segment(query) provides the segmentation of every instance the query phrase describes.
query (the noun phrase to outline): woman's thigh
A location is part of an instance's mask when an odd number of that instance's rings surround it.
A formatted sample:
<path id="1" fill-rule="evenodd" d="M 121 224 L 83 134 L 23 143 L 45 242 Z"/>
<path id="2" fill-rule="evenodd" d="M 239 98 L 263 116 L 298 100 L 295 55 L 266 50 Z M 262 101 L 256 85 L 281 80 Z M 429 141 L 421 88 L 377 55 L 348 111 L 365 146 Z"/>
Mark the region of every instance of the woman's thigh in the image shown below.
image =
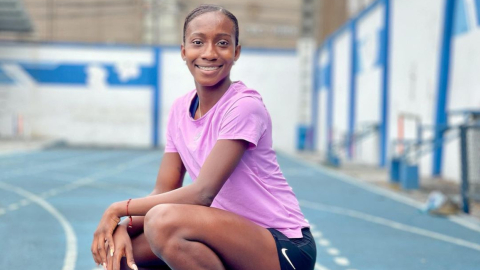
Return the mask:
<path id="1" fill-rule="evenodd" d="M 145 231 L 150 230 L 155 231 L 151 234 L 147 232 L 147 235 L 154 235 L 157 239 L 149 239 L 149 243 L 157 243 L 160 245 L 167 240 L 176 237 L 184 240 L 203 243 L 218 255 L 221 260 L 225 265 L 227 269 L 248 270 L 254 269 L 271 270 L 280 270 L 280 268 L 275 241 L 271 233 L 266 229 L 236 214 L 226 211 L 214 208 L 194 205 L 174 204 L 165 204 L 154 207 L 147 213 L 145 223 Z"/>

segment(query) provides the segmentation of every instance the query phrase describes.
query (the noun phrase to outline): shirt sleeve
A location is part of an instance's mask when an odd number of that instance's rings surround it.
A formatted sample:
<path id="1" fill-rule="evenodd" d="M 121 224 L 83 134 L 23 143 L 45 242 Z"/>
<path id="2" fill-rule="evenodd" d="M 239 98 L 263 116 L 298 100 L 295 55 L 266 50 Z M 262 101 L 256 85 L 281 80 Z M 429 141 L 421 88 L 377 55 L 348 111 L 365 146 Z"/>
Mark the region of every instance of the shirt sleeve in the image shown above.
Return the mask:
<path id="1" fill-rule="evenodd" d="M 166 139 L 165 148 L 164 152 L 166 153 L 173 152 L 173 153 L 178 152 L 175 146 L 174 139 L 172 138 L 175 138 L 176 126 L 175 115 L 174 117 L 175 106 L 176 102 L 171 108 L 168 116 L 167 123 Z"/>
<path id="2" fill-rule="evenodd" d="M 262 101 L 253 97 L 243 97 L 235 102 L 226 112 L 221 122 L 218 140 L 223 139 L 238 139 L 248 141 L 250 144 L 249 149 L 255 149 L 266 130 L 266 124 L 269 117 Z"/>

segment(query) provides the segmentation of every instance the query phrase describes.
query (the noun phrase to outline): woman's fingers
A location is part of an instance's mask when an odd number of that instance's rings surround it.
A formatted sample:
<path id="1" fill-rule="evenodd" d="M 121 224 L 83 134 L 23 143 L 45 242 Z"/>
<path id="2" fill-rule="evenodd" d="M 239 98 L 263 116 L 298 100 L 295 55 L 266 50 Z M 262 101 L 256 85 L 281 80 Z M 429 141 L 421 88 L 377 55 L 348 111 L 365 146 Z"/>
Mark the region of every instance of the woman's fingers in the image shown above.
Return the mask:
<path id="1" fill-rule="evenodd" d="M 115 269 L 114 266 L 114 258 L 108 254 L 107 257 L 107 270 L 111 270 Z"/>
<path id="2" fill-rule="evenodd" d="M 99 256 L 97 256 L 98 252 L 97 247 L 97 239 L 94 235 L 94 239 L 93 239 L 91 248 L 92 256 L 94 260 L 97 265 L 101 264 L 101 262 Z"/>
<path id="3" fill-rule="evenodd" d="M 134 270 L 138 270 L 138 268 L 135 263 L 133 255 L 133 251 L 132 246 L 130 241 L 130 244 L 127 244 L 127 246 L 125 248 L 126 261 L 128 266 L 132 269 Z"/>
<path id="4" fill-rule="evenodd" d="M 107 234 L 106 239 L 107 242 L 109 247 L 108 254 L 111 256 L 115 255 L 114 254 L 115 249 L 114 242 L 112 234 Z"/>

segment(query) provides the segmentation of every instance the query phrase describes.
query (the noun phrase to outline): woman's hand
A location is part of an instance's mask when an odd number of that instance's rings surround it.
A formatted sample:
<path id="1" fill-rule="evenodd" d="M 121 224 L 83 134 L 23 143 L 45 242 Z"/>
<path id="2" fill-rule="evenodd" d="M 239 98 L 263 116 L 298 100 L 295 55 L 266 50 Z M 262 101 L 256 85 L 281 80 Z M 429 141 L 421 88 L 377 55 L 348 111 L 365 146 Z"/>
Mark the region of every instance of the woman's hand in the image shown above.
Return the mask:
<path id="1" fill-rule="evenodd" d="M 120 224 L 115 230 L 113 236 L 113 242 L 115 243 L 114 250 L 114 256 L 108 256 L 107 269 L 110 270 L 120 270 L 120 264 L 122 257 L 126 257 L 126 262 L 129 267 L 134 270 L 138 270 L 138 269 L 134 261 L 132 245 L 131 239 L 127 231 L 127 226 Z"/>
<path id="2" fill-rule="evenodd" d="M 104 266 L 107 262 L 107 254 L 106 245 L 109 249 L 108 255 L 113 256 L 115 248 L 114 241 L 112 236 L 115 229 L 120 221 L 120 217 L 115 213 L 113 205 L 105 211 L 94 234 L 93 243 L 92 241 L 91 251 L 95 262 Z"/>

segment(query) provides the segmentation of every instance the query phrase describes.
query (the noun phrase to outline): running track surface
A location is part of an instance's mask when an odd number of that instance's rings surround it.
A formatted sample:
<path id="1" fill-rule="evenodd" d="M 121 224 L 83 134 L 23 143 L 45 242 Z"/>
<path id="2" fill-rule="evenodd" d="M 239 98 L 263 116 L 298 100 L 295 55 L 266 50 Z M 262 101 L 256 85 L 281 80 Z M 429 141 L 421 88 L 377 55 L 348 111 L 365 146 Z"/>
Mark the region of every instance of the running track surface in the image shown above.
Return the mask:
<path id="1" fill-rule="evenodd" d="M 162 153 L 157 150 L 51 148 L 39 151 L 0 155 L 0 254 L 0 269 L 73 270 L 89 270 L 98 269 L 91 258 L 90 247 L 93 233 L 105 208 L 113 202 L 146 195 L 152 190 Z M 382 191 L 353 179 L 333 173 L 324 168 L 305 163 L 285 154 L 279 154 L 278 159 L 282 170 L 300 201 L 304 213 L 312 225 L 312 231 L 317 243 L 317 270 L 406 270 L 426 269 L 439 270 L 476 270 L 480 269 L 480 231 L 477 224 L 466 223 L 460 219 L 451 219 L 431 216 L 421 212 L 414 203 L 404 200 L 392 193 Z M 192 181 L 186 177 L 185 185 Z"/>

